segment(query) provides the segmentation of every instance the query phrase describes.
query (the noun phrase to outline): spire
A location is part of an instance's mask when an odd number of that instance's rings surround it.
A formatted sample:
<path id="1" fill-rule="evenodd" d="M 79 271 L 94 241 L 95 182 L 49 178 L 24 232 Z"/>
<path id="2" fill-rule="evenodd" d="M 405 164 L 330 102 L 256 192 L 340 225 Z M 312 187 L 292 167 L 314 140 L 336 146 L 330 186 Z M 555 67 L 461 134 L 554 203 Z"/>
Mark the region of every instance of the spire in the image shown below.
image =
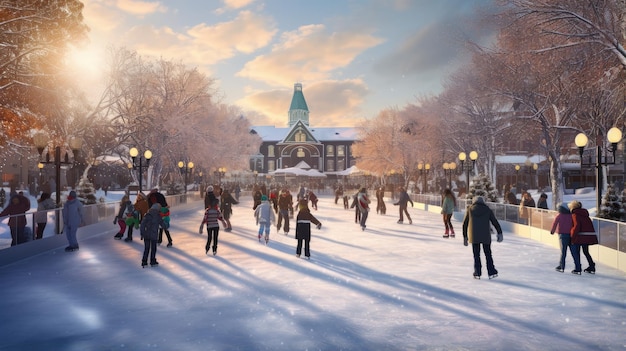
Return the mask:
<path id="1" fill-rule="evenodd" d="M 302 83 L 294 83 L 294 91 L 290 107 L 288 114 L 289 118 L 289 127 L 292 127 L 296 122 L 300 120 L 307 126 L 309 126 L 309 111 L 302 90 Z"/>

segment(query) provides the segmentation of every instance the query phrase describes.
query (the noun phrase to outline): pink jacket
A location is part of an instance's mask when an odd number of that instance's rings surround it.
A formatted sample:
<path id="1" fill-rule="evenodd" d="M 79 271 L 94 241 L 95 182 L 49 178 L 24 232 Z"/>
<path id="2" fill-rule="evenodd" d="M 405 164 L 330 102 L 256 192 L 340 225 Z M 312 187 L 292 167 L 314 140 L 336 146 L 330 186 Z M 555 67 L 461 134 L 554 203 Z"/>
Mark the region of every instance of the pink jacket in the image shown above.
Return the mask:
<path id="1" fill-rule="evenodd" d="M 552 234 L 556 233 L 561 234 L 566 234 L 570 235 L 571 230 L 573 222 L 572 221 L 572 215 L 568 213 L 559 213 L 554 219 L 550 233 Z"/>

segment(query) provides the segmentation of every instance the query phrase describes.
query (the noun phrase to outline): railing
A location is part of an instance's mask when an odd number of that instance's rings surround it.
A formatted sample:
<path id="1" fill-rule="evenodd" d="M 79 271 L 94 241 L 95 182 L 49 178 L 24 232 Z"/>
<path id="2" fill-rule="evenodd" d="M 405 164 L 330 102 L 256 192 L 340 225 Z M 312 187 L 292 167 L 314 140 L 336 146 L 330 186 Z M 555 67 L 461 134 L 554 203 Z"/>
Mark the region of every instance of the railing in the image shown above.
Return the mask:
<path id="1" fill-rule="evenodd" d="M 543 230 L 550 232 L 553 221 L 557 214 L 557 211 L 532 208 L 527 207 L 528 213 L 528 218 L 521 218 L 519 212 L 519 206 L 499 203 L 487 202 L 486 204 L 490 207 L 499 221 L 505 221 Z M 593 217 L 591 218 L 597 233 L 600 245 L 626 254 L 626 223 L 617 221 Z M 426 204 L 432 206 L 441 206 L 441 196 L 429 195 L 411 194 L 412 201 Z M 464 213 L 469 201 L 462 199 L 457 199 L 457 210 Z"/>
<path id="2" fill-rule="evenodd" d="M 85 225 L 94 224 L 106 220 L 112 221 L 117 214 L 120 202 L 117 201 L 87 205 L 83 206 L 84 219 Z M 63 231 L 56 229 L 56 216 L 59 216 L 59 223 L 62 229 L 64 225 L 62 219 L 61 208 L 47 210 L 47 220 L 42 239 L 56 235 L 55 233 Z M 166 196 L 168 204 L 172 207 L 202 198 L 200 194 L 196 192 L 178 195 L 170 195 Z M 0 234 L 0 250 L 10 248 L 12 239 L 10 229 L 7 222 L 10 217 L 4 217 L 1 221 L 0 226 L 6 228 L 5 232 Z M 24 242 L 20 242 L 20 246 L 35 240 L 36 224 L 35 215 L 38 211 L 30 211 L 24 214 L 31 232 Z M 21 215 L 14 215 L 13 217 L 23 216 Z"/>

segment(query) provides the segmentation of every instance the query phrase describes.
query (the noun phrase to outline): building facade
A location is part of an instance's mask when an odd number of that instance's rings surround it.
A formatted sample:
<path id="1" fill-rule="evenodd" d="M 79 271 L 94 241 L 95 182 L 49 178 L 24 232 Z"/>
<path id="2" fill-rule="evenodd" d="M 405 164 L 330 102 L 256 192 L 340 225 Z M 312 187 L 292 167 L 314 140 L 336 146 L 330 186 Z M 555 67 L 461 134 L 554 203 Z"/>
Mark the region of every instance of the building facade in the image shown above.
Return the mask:
<path id="1" fill-rule="evenodd" d="M 264 126 L 253 126 L 250 132 L 259 136 L 263 140 L 258 153 L 250 157 L 250 168 L 251 172 L 266 173 L 284 168 L 297 167 L 314 169 L 323 172 L 335 172 L 344 170 L 356 164 L 356 160 L 352 154 L 352 147 L 357 138 L 357 128 L 345 127 L 311 127 L 309 120 L 309 110 L 302 89 L 302 84 L 296 82 L 288 115 L 288 127 Z"/>

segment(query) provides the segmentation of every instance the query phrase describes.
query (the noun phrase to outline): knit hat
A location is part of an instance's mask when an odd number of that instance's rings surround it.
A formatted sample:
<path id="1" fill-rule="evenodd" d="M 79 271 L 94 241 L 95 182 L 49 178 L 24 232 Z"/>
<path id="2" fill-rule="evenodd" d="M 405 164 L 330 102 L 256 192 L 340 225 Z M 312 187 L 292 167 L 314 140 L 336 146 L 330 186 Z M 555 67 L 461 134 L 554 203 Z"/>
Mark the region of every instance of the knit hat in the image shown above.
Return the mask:
<path id="1" fill-rule="evenodd" d="M 478 196 L 476 197 L 474 202 L 477 203 L 484 203 L 484 198 L 482 196 Z"/>
<path id="2" fill-rule="evenodd" d="M 214 189 L 212 185 L 210 185 L 209 187 L 208 185 L 207 191 L 209 192 L 213 192 Z"/>
<path id="3" fill-rule="evenodd" d="M 262 195 L 261 200 L 263 201 L 267 201 L 268 199 L 269 198 L 265 195 Z"/>
<path id="4" fill-rule="evenodd" d="M 73 189 L 69 194 L 67 198 L 68 200 L 72 200 L 76 198 L 77 195 L 75 191 Z"/>

